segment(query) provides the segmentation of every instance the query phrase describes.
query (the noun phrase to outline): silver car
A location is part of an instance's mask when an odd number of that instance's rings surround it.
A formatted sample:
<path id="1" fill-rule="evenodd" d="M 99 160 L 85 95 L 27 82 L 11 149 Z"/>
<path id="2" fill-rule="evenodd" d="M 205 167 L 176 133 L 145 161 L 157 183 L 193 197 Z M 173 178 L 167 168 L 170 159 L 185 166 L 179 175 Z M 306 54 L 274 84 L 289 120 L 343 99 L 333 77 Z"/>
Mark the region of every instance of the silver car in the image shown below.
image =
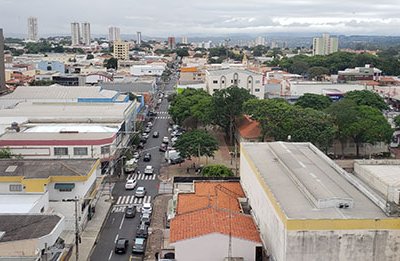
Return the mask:
<path id="1" fill-rule="evenodd" d="M 146 195 L 146 191 L 145 187 L 140 186 L 140 187 L 137 188 L 135 192 L 135 197 L 141 198 L 145 196 Z"/>

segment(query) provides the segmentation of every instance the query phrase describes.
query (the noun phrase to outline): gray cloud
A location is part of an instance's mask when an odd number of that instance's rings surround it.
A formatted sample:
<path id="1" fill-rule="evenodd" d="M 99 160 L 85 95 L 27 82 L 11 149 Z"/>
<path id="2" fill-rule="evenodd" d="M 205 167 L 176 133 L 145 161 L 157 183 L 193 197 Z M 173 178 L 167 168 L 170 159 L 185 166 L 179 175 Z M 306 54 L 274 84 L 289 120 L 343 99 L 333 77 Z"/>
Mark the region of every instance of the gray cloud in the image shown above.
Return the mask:
<path id="1" fill-rule="evenodd" d="M 237 33 L 299 32 L 328 32 L 346 34 L 354 33 L 367 34 L 399 35 L 398 29 L 400 22 L 398 15 L 400 11 L 400 0 L 382 0 L 378 2 L 371 0 L 358 1 L 340 0 L 289 0 L 283 1 L 261 0 L 204 0 L 191 2 L 183 0 L 120 0 L 116 1 L 102 0 L 73 0 L 65 1 L 43 0 L 0 0 L 0 26 L 4 28 L 5 34 L 25 34 L 27 30 L 26 20 L 28 16 L 38 16 L 39 28 L 39 34 L 70 34 L 70 22 L 75 21 L 81 22 L 86 21 L 90 22 L 93 34 L 106 34 L 108 26 L 119 26 L 123 34 L 133 34 L 137 31 L 141 31 L 145 35 L 154 36 Z"/>

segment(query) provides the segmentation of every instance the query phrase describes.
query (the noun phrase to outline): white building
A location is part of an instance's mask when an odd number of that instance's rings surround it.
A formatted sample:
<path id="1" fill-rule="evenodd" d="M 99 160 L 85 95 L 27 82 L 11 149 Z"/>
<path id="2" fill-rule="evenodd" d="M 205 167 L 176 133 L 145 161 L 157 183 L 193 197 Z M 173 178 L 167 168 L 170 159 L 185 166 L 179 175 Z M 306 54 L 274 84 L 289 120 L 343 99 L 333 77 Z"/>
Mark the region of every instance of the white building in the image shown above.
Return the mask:
<path id="1" fill-rule="evenodd" d="M 241 143 L 240 172 L 240 180 L 252 210 L 253 215 L 259 229 L 264 246 L 273 259 L 279 261 L 316 260 L 400 260 L 400 252 L 396 250 L 400 237 L 400 220 L 397 214 L 390 217 L 385 203 L 373 189 L 342 169 L 311 143 L 296 143 L 272 142 L 270 143 Z"/>
<path id="2" fill-rule="evenodd" d="M 266 45 L 266 42 L 265 37 L 259 36 L 258 36 L 255 41 L 255 43 L 256 47 L 258 45 L 262 45 L 262 46 Z"/>
<path id="3" fill-rule="evenodd" d="M 71 42 L 72 46 L 76 46 L 80 45 L 80 39 L 81 35 L 80 32 L 80 28 L 79 23 L 75 22 L 71 23 Z"/>
<path id="4" fill-rule="evenodd" d="M 32 41 L 38 41 L 38 26 L 37 17 L 29 17 L 28 20 L 28 35 L 27 40 Z"/>
<path id="5" fill-rule="evenodd" d="M 188 40 L 187 36 L 183 36 L 181 42 L 183 44 L 188 44 Z"/>
<path id="6" fill-rule="evenodd" d="M 131 75 L 136 76 L 161 76 L 165 69 L 165 67 L 164 65 L 156 64 L 151 64 L 149 65 L 135 65 L 130 67 L 130 71 Z"/>
<path id="7" fill-rule="evenodd" d="M 227 88 L 231 86 L 238 86 L 239 88 L 243 88 L 247 90 L 258 98 L 263 100 L 264 96 L 264 87 L 262 83 L 263 74 L 256 73 L 248 70 L 234 69 L 222 69 L 218 70 L 206 70 L 206 83 L 208 94 L 212 95 L 215 91 L 220 90 Z"/>
<path id="8" fill-rule="evenodd" d="M 129 60 L 129 43 L 127 42 L 119 41 L 115 41 L 113 45 L 113 54 L 114 58 L 121 60 Z"/>
<path id="9" fill-rule="evenodd" d="M 338 51 L 338 38 L 336 37 L 332 37 L 331 38 L 329 34 L 323 34 L 322 37 L 313 38 L 313 55 L 327 55 Z"/>
<path id="10" fill-rule="evenodd" d="M 120 41 L 121 39 L 120 32 L 120 28 L 118 27 L 109 27 L 109 36 L 108 38 L 110 42 Z"/>
<path id="11" fill-rule="evenodd" d="M 90 46 L 91 40 L 91 34 L 90 27 L 90 23 L 86 22 L 82 23 L 82 44 L 86 46 Z"/>
<path id="12" fill-rule="evenodd" d="M 142 41 L 142 39 L 141 32 L 137 32 L 137 43 L 136 41 L 137 45 L 141 45 Z"/>

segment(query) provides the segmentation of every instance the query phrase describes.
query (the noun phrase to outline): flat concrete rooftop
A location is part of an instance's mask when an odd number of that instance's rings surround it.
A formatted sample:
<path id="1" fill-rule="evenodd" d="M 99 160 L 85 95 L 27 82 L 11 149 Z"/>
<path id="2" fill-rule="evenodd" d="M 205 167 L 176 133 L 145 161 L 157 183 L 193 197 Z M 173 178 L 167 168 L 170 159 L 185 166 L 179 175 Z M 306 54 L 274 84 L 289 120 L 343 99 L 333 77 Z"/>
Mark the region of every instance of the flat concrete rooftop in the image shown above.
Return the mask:
<path id="1" fill-rule="evenodd" d="M 242 157 L 252 163 L 259 173 L 265 184 L 270 190 L 277 203 L 288 219 L 378 219 L 387 218 L 384 212 L 377 206 L 366 196 L 346 180 L 342 174 L 338 171 L 339 167 L 331 160 L 310 143 L 296 143 L 273 142 L 269 143 L 241 143 L 242 151 Z M 339 208 L 334 205 L 340 202 L 348 203 L 351 206 L 347 208 Z"/>
<path id="2" fill-rule="evenodd" d="M 26 179 L 43 178 L 47 178 L 50 176 L 86 176 L 97 162 L 97 159 L 78 159 L 74 160 L 70 159 L 56 159 L 50 160 L 34 159 L 30 160 L 26 159 L 15 160 L 11 159 L 2 159 L 0 162 L 0 177 L 22 176 Z"/>

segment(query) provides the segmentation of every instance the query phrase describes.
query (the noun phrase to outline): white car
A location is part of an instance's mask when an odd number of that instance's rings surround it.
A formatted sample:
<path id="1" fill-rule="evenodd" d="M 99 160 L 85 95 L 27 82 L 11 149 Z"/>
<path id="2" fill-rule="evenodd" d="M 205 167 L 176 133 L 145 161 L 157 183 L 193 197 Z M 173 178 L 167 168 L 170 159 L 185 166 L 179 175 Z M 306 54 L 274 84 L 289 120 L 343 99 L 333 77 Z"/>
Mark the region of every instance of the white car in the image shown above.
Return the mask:
<path id="1" fill-rule="evenodd" d="M 151 165 L 147 165 L 144 170 L 144 174 L 151 175 L 154 173 L 154 169 Z"/>
<path id="2" fill-rule="evenodd" d="M 129 179 L 129 181 L 128 179 L 125 185 L 125 189 L 128 190 L 133 190 L 135 187 L 137 183 L 137 181 L 133 179 Z"/>
<path id="3" fill-rule="evenodd" d="M 146 213 L 151 214 L 152 212 L 152 207 L 151 203 L 144 203 L 141 209 L 141 210 L 142 213 Z"/>
<path id="4" fill-rule="evenodd" d="M 168 143 L 169 142 L 169 138 L 167 137 L 163 137 L 163 143 Z"/>
<path id="5" fill-rule="evenodd" d="M 171 138 L 171 142 L 173 143 L 177 141 L 179 137 L 175 136 L 176 137 Z"/>

